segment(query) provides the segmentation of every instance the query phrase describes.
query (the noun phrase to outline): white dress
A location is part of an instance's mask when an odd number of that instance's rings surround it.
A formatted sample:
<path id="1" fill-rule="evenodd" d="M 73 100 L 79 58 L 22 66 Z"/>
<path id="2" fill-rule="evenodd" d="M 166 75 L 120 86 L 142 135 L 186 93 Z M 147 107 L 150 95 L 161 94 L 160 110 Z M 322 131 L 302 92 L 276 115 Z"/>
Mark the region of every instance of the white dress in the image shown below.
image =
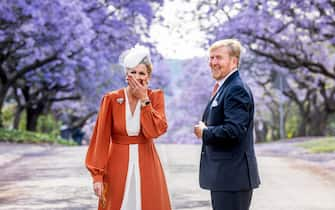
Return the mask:
<path id="1" fill-rule="evenodd" d="M 128 171 L 126 181 L 125 189 L 122 203 L 121 210 L 141 210 L 141 192 L 139 162 L 138 144 L 129 144 L 129 158 Z M 128 136 L 135 136 L 139 135 L 140 129 L 140 118 L 141 106 L 139 102 L 137 103 L 133 116 L 131 113 L 128 97 L 125 88 L 124 90 L 125 94 L 126 116 L 126 129 Z"/>

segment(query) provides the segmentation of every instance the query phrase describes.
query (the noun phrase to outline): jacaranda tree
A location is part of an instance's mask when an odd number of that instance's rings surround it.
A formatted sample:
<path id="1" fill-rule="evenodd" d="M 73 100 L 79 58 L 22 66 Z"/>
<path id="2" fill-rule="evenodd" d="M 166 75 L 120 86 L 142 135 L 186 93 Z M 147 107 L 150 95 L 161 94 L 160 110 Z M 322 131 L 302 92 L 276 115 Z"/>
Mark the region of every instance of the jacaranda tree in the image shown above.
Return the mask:
<path id="1" fill-rule="evenodd" d="M 27 128 L 33 131 L 36 126 L 36 118 L 45 108 L 49 109 L 54 102 L 72 99 L 77 99 L 82 94 L 76 86 L 80 83 L 93 88 L 86 88 L 92 95 L 92 90 L 97 91 L 92 83 L 104 82 L 104 80 L 96 80 L 104 76 L 93 78 L 97 71 L 106 71 L 110 68 L 111 64 L 116 62 L 119 55 L 123 50 L 137 43 L 142 41 L 142 37 L 147 35 L 151 23 L 157 9 L 162 5 L 163 1 L 98 1 L 76 0 L 72 1 L 60 0 L 51 1 L 5 0 L 0 5 L 0 108 L 1 110 L 9 89 L 14 88 L 17 96 L 23 98 L 21 105 L 32 112 L 27 112 Z M 92 76 L 83 78 L 82 74 Z M 77 81 L 81 79 L 86 81 Z"/>
<path id="2" fill-rule="evenodd" d="M 334 84 L 335 74 L 334 50 L 335 42 L 335 28 L 334 24 L 335 4 L 332 0 L 295 1 L 291 0 L 287 1 L 243 0 L 238 1 L 229 0 L 227 1 L 203 1 L 199 3 L 197 15 L 202 23 L 203 29 L 207 31 L 210 40 L 234 37 L 242 41 L 249 51 L 260 57 L 265 58 L 269 61 L 260 65 L 268 65 L 267 71 L 275 71 L 284 76 L 288 83 L 288 87 L 283 93 L 298 105 L 301 118 L 299 131 L 299 135 L 324 135 L 328 116 L 335 112 L 335 88 Z"/>

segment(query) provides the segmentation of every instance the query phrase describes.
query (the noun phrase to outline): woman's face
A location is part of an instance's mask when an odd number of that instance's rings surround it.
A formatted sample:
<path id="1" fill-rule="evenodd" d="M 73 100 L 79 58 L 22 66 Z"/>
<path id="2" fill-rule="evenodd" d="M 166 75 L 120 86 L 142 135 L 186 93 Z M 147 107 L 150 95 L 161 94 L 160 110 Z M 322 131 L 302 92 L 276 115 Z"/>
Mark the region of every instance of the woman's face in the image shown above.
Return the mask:
<path id="1" fill-rule="evenodd" d="M 131 76 L 135 79 L 141 84 L 143 85 L 148 83 L 150 79 L 150 74 L 149 76 L 146 66 L 144 64 L 140 64 L 135 67 L 127 70 L 127 76 Z"/>

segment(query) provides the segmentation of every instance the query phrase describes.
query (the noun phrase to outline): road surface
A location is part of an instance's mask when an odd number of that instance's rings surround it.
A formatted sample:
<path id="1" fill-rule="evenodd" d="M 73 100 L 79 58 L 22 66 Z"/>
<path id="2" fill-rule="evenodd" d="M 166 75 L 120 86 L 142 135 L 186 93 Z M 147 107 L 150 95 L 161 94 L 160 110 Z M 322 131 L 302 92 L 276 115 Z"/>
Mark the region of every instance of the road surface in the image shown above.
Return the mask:
<path id="1" fill-rule="evenodd" d="M 0 143 L 0 210 L 36 210 L 40 209 L 53 210 L 91 210 L 96 209 L 97 202 L 92 190 L 91 179 L 83 164 L 87 147 L 70 147 L 43 145 L 21 145 Z M 254 195 L 251 210 L 335 210 L 335 172 L 307 161 L 292 158 L 280 157 L 273 157 L 259 153 L 258 159 L 262 183 L 260 187 L 254 191 Z M 175 145 L 159 144 L 157 146 L 166 175 L 173 208 L 177 210 L 210 210 L 209 192 L 198 188 L 198 166 L 200 149 L 200 145 Z"/>

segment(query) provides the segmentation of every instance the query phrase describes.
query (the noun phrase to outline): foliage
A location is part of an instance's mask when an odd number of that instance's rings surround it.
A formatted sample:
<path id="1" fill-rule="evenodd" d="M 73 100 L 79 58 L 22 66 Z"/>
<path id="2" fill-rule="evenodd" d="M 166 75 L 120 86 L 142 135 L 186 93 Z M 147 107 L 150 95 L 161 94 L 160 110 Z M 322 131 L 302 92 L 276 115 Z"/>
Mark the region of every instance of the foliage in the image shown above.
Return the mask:
<path id="1" fill-rule="evenodd" d="M 297 136 L 298 130 L 298 126 L 301 122 L 301 118 L 299 114 L 299 112 L 296 105 L 294 104 L 292 104 L 289 106 L 285 108 L 288 110 L 288 113 L 286 114 L 285 127 L 286 134 L 287 138 L 292 138 Z"/>
<path id="2" fill-rule="evenodd" d="M 97 111 L 97 104 L 103 94 L 123 84 L 119 77 L 115 76 L 110 64 L 117 63 L 121 52 L 137 43 L 141 43 L 151 47 L 153 52 L 156 52 L 152 45 L 146 42 L 151 23 L 156 16 L 156 12 L 163 4 L 162 0 L 138 1 L 123 1 L 75 0 L 71 1 L 63 0 L 38 0 L 34 1 L 24 0 L 4 0 L 0 5 L 0 111 L 4 103 L 6 96 L 10 97 L 14 95 L 18 105 L 27 110 L 27 129 L 35 130 L 38 116 L 51 111 L 56 103 L 67 112 L 69 110 L 84 118 Z M 12 89 L 13 93 L 6 94 Z"/>
<path id="3" fill-rule="evenodd" d="M 335 114 L 333 114 L 329 116 L 327 124 L 327 133 L 325 133 L 329 136 L 335 136 Z"/>
<path id="4" fill-rule="evenodd" d="M 76 145 L 76 143 L 72 141 L 70 141 L 57 137 L 55 137 L 51 135 L 34 132 L 27 131 L 11 130 L 0 128 L 0 141 L 2 141 L 14 143 L 42 143 L 55 144 L 72 145 Z"/>
<path id="5" fill-rule="evenodd" d="M 209 0 L 211 1 L 199 1 L 198 10 L 194 12 L 200 20 L 202 28 L 206 32 L 210 43 L 218 39 L 231 38 L 238 38 L 246 48 L 248 54 L 254 57 L 250 70 L 257 70 L 259 75 L 267 75 L 267 82 L 259 81 L 264 78 L 254 77 L 257 82 L 271 88 L 268 84 L 272 82 L 272 75 L 279 74 L 285 78 L 285 86 L 282 91 L 285 96 L 299 107 L 298 111 L 301 118 L 297 135 L 301 136 L 308 135 L 325 135 L 327 118 L 330 114 L 335 112 L 335 87 L 334 83 L 335 75 L 335 50 L 335 30 L 334 23 L 335 5 L 333 0 L 316 0 L 312 1 L 306 0 L 299 1 L 291 0 L 281 0 L 277 1 L 271 0 L 245 0 L 237 1 L 233 0 L 219 1 Z"/>
<path id="6" fill-rule="evenodd" d="M 27 123 L 27 118 L 26 113 L 24 110 L 23 112 L 20 119 L 19 124 L 18 130 L 22 131 L 26 131 Z"/>
<path id="7" fill-rule="evenodd" d="M 43 115 L 39 117 L 37 125 L 37 132 L 43 133 L 47 133 L 51 135 L 52 136 L 59 136 L 60 134 L 60 129 L 61 125 L 59 121 L 56 120 L 52 114 L 47 114 L 49 115 Z"/>
<path id="8" fill-rule="evenodd" d="M 37 130 L 59 135 L 59 125 L 56 120 L 60 120 L 69 127 L 80 126 L 96 113 L 102 96 L 107 92 L 125 86 L 123 69 L 116 65 L 120 53 L 137 43 L 151 47 L 154 64 L 153 80 L 149 85 L 153 88 L 164 88 L 168 100 L 166 106 L 169 123 L 168 142 L 187 143 L 199 143 L 192 133 L 192 126 L 199 120 L 208 100 L 213 81 L 205 58 L 196 58 L 183 61 L 179 72 L 168 68 L 165 62 L 161 60 L 153 44 L 147 42 L 152 22 L 160 23 L 161 19 L 155 14 L 163 4 L 162 0 L 139 1 L 59 0 L 3 0 L 0 7 L 0 119 L 5 127 L 11 127 L 15 106 L 3 106 L 9 98 L 16 101 L 17 106 L 26 109 L 22 114 L 19 128 L 24 131 L 30 124 L 31 115 L 38 116 Z M 240 71 L 242 76 L 253 91 L 256 105 L 255 110 L 256 139 L 264 141 L 279 139 L 279 106 L 284 103 L 285 119 L 285 127 L 288 137 L 308 135 L 332 135 L 335 131 L 335 58 L 335 3 L 331 0 L 296 1 L 292 0 L 224 0 L 198 1 L 198 9 L 192 11 L 209 40 L 204 47 L 215 40 L 234 37 L 240 39 L 246 49 L 242 59 Z M 278 91 L 278 74 L 285 79 L 285 87 Z M 186 20 L 191 19 L 189 15 L 183 13 L 177 18 Z M 52 119 L 49 113 L 53 113 L 56 119 Z"/>
<path id="9" fill-rule="evenodd" d="M 173 84 L 171 84 L 174 88 L 174 95 L 169 101 L 166 106 L 167 113 L 167 117 L 169 121 L 169 128 L 168 135 L 164 137 L 170 142 L 177 143 L 201 143 L 193 134 L 193 127 L 200 119 L 201 121 L 202 114 L 209 99 L 212 86 L 214 86 L 214 82 L 211 76 L 207 62 L 205 58 L 194 58 L 192 59 L 181 61 L 180 71 L 176 73 L 177 75 Z"/>
<path id="10" fill-rule="evenodd" d="M 324 153 L 335 152 L 335 137 L 328 137 L 326 138 L 320 138 L 312 140 L 302 143 L 298 144 L 298 146 L 302 147 L 308 150 L 309 152 L 314 153 Z"/>
<path id="11" fill-rule="evenodd" d="M 13 123 L 15 111 L 16 107 L 15 104 L 9 103 L 3 107 L 3 124 L 4 128 L 8 129 L 12 129 L 13 127 Z M 20 122 L 19 120 L 18 130 L 22 131 L 26 130 L 26 113 L 24 110 L 21 115 Z"/>
<path id="12" fill-rule="evenodd" d="M 13 104 L 9 104 L 3 107 L 3 126 L 6 128 L 11 128 L 14 115 L 15 111 L 15 105 Z"/>

